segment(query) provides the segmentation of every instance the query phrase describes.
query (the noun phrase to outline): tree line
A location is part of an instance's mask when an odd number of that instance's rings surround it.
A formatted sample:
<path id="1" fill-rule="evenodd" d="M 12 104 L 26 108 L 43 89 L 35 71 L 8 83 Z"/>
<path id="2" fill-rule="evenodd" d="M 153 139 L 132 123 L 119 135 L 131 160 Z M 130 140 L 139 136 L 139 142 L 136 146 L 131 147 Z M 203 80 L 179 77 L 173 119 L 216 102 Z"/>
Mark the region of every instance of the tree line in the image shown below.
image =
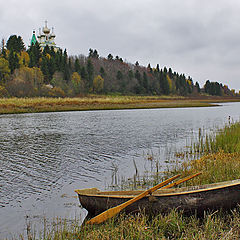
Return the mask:
<path id="1" fill-rule="evenodd" d="M 77 56 L 68 56 L 67 51 L 60 49 L 56 50 L 47 46 L 42 50 L 37 42 L 26 49 L 21 36 L 11 35 L 5 44 L 3 39 L 0 54 L 0 97 L 9 97 L 13 96 L 20 97 L 49 96 L 53 97 L 78 96 L 91 93 L 102 94 L 144 95 L 166 95 L 195 96 L 200 94 L 219 95 L 234 95 L 234 92 L 229 90 L 228 87 L 216 82 L 211 82 L 207 80 L 203 88 L 201 89 L 198 82 L 194 83 L 191 77 L 187 77 L 174 71 L 170 68 L 164 67 L 160 68 L 159 63 L 153 68 L 149 63 L 147 67 L 139 65 L 138 61 L 134 64 L 125 62 L 121 57 L 110 54 L 105 58 L 100 56 L 97 50 L 89 49 L 88 56 L 81 55 Z"/>

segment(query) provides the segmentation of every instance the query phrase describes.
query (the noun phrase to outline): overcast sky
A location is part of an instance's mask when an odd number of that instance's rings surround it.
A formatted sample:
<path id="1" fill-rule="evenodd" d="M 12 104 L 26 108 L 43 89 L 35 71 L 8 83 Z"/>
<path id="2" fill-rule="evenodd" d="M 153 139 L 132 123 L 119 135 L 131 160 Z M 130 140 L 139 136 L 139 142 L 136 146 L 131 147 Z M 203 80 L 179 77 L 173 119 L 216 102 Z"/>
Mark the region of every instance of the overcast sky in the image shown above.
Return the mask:
<path id="1" fill-rule="evenodd" d="M 105 57 L 110 53 L 114 56 L 118 55 L 128 62 L 135 63 L 136 61 L 145 66 L 149 63 L 154 67 L 158 63 L 162 67 L 170 67 L 175 71 L 190 76 L 202 86 L 206 80 L 221 82 L 238 91 L 240 87 L 240 0 L 234 0 L 106 0 L 69 0 L 65 1 L 49 0 L 34 1 L 26 0 L 2 0 L 0 11 L 0 37 L 7 40 L 10 35 L 15 34 L 22 36 L 26 46 L 29 44 L 33 28 L 38 32 L 39 28 L 44 26 L 44 22 L 48 19 L 48 28 L 54 27 L 56 38 L 56 44 L 62 48 L 66 48 L 69 55 L 88 54 L 89 48 L 97 49 L 100 55 Z"/>

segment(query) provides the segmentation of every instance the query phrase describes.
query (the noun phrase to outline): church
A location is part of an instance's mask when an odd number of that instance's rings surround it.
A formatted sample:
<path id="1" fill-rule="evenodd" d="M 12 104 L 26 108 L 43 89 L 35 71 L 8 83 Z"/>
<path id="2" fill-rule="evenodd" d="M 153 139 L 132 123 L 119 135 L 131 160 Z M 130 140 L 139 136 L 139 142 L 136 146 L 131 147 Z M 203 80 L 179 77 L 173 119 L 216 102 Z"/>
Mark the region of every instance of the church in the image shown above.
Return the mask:
<path id="1" fill-rule="evenodd" d="M 45 21 L 45 26 L 41 29 L 40 27 L 39 30 L 39 34 L 36 38 L 36 34 L 34 29 L 30 44 L 36 44 L 34 43 L 38 42 L 41 49 L 42 50 L 48 45 L 49 48 L 53 47 L 55 51 L 58 51 L 59 49 L 60 48 L 56 46 L 55 39 L 56 35 L 54 34 L 54 30 L 52 27 L 52 31 L 48 28 L 47 23 L 47 21 Z"/>

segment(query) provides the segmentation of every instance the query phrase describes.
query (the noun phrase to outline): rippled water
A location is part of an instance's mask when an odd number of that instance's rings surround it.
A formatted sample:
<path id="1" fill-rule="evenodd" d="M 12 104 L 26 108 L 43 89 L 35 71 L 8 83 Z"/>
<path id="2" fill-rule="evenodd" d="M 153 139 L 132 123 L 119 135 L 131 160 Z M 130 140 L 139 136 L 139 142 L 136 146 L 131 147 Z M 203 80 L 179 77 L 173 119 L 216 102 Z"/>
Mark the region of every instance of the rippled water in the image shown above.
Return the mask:
<path id="1" fill-rule="evenodd" d="M 110 183 L 113 170 L 117 166 L 119 175 L 126 176 L 133 176 L 133 158 L 140 170 L 147 169 L 141 157 L 143 152 L 157 152 L 164 163 L 164 152 L 167 147 L 181 148 L 186 145 L 188 139 L 201 128 L 208 131 L 227 122 L 230 115 L 233 120 L 239 120 L 239 111 L 240 103 L 226 103 L 221 107 L 201 108 L 134 110 L 72 112 L 8 115 L 0 115 L 0 236 L 7 236 L 9 232 L 17 233 L 26 231 L 26 222 L 29 218 L 32 223 L 41 223 L 44 217 L 50 219 L 57 216 L 71 218 L 86 213 L 78 207 L 78 201 L 75 197 L 74 188 L 97 187 L 102 189 Z"/>

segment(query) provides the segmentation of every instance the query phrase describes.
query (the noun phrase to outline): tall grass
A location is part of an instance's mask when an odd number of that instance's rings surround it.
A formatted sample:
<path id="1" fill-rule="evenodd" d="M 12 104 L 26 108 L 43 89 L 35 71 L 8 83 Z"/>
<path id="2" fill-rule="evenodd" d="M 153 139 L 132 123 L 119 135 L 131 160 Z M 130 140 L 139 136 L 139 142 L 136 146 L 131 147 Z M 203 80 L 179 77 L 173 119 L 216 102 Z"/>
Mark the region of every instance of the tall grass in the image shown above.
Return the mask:
<path id="1" fill-rule="evenodd" d="M 227 125 L 222 129 L 217 131 L 214 137 L 212 136 L 203 136 L 197 146 L 194 145 L 192 152 L 197 151 L 203 150 L 202 156 L 198 159 L 188 161 L 188 160 L 185 161 L 180 165 L 175 166 L 167 172 L 167 176 L 170 176 L 172 174 L 179 173 L 184 176 L 189 175 L 195 172 L 202 172 L 202 175 L 186 183 L 187 184 L 195 185 L 198 184 L 212 183 L 221 181 L 225 181 L 240 178 L 240 121 L 232 124 Z M 201 140 L 205 137 L 205 141 Z"/>
<path id="2" fill-rule="evenodd" d="M 53 229 L 46 232 L 44 236 L 38 238 L 30 236 L 28 240 L 42 239 L 43 240 L 98 240 L 104 239 L 109 240 L 137 240 L 170 239 L 190 239 L 188 240 L 197 239 L 201 240 L 204 239 L 208 240 L 225 239 L 240 239 L 240 213 L 239 208 L 233 210 L 230 214 L 225 214 L 224 212 L 206 213 L 203 219 L 196 218 L 195 216 L 186 217 L 180 212 L 173 210 L 168 215 L 159 215 L 151 219 L 150 217 L 142 213 L 135 216 L 133 216 L 122 214 L 114 218 L 109 220 L 103 224 L 95 226 L 85 225 L 81 226 L 75 225 L 68 226 L 64 223 L 59 227 L 53 227 Z"/>

